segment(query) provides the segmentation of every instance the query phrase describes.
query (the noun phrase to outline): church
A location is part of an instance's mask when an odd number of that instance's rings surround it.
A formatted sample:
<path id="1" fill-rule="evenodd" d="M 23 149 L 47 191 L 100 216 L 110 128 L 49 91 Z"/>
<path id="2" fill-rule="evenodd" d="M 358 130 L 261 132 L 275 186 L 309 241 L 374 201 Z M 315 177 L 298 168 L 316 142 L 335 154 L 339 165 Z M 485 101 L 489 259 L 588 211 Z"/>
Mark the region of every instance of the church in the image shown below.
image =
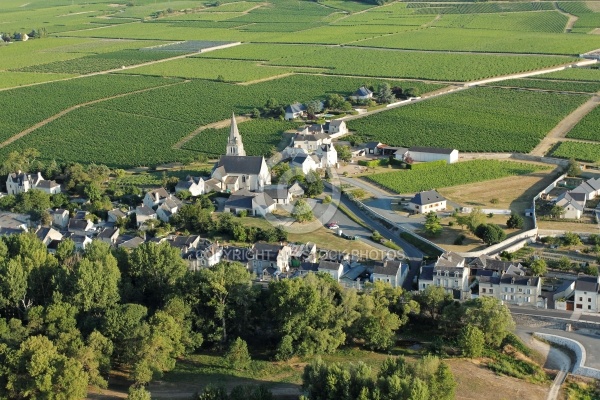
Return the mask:
<path id="1" fill-rule="evenodd" d="M 265 186 L 271 184 L 271 176 L 264 157 L 260 156 L 247 156 L 242 141 L 234 115 L 232 115 L 230 132 L 226 149 L 226 155 L 222 156 L 213 169 L 211 176 L 211 182 L 222 190 L 232 193 L 244 189 L 250 191 L 263 191 Z"/>

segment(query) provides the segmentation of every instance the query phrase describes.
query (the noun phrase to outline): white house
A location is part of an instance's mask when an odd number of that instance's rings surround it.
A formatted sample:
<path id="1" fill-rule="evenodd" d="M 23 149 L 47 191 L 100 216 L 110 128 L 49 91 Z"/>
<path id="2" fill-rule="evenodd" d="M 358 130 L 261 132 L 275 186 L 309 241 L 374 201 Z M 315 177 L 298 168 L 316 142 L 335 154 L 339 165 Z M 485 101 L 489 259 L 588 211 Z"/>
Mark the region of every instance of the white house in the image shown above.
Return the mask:
<path id="1" fill-rule="evenodd" d="M 18 170 L 18 172 L 9 174 L 6 181 L 7 193 L 10 194 L 15 195 L 26 192 L 29 190 L 34 189 L 40 190 L 51 195 L 56 194 L 61 192 L 60 186 L 54 181 L 48 181 L 43 179 L 41 172 L 34 174 L 27 174 Z"/>
<path id="2" fill-rule="evenodd" d="M 598 304 L 599 300 L 600 281 L 600 277 L 588 276 L 578 276 L 575 282 L 574 301 L 574 309 L 583 311 L 584 312 L 598 312 L 599 308 Z"/>
<path id="3" fill-rule="evenodd" d="M 307 107 L 302 104 L 298 103 L 296 103 L 289 105 L 285 110 L 285 119 L 288 120 L 293 120 L 293 119 L 302 117 L 306 115 L 306 108 Z"/>
<path id="4" fill-rule="evenodd" d="M 336 119 L 337 120 L 332 120 L 326 123 L 324 128 L 326 133 L 328 134 L 330 138 L 336 138 L 344 135 L 348 133 L 348 129 L 344 120 Z"/>
<path id="5" fill-rule="evenodd" d="M 287 245 L 276 245 L 264 243 L 255 243 L 248 255 L 251 267 L 257 276 L 261 276 L 266 268 L 274 268 L 281 273 L 289 271 L 291 252 L 291 248 Z"/>
<path id="6" fill-rule="evenodd" d="M 282 204 L 287 205 L 292 201 L 292 195 L 288 189 L 285 185 L 271 185 L 264 188 L 264 193 L 268 195 L 278 204 Z"/>
<path id="7" fill-rule="evenodd" d="M 249 216 L 264 216 L 269 213 L 272 213 L 276 206 L 276 202 L 265 192 L 250 192 L 245 189 L 243 189 L 236 192 L 232 193 L 225 203 L 224 206 L 224 211 L 236 214 L 239 214 L 245 210 Z"/>
<path id="8" fill-rule="evenodd" d="M 412 198 L 408 204 L 408 208 L 416 213 L 420 213 L 422 214 L 432 212 L 442 211 L 446 209 L 446 199 L 433 189 L 429 191 L 425 191 L 418 193 Z"/>
<path id="9" fill-rule="evenodd" d="M 292 147 L 295 149 L 303 149 L 307 153 L 311 153 L 316 151 L 324 145 L 327 144 L 331 144 L 331 138 L 327 134 L 321 133 L 299 133 L 294 136 L 292 142 Z"/>
<path id="10" fill-rule="evenodd" d="M 507 303 L 521 305 L 537 305 L 539 296 L 541 296 L 541 279 L 538 277 L 527 276 L 507 273 L 501 276 L 496 297 Z"/>
<path id="11" fill-rule="evenodd" d="M 67 227 L 69 219 L 69 211 L 65 209 L 58 209 L 50 211 L 50 213 L 52 217 L 52 224 L 60 228 L 64 229 Z"/>
<path id="12" fill-rule="evenodd" d="M 170 218 L 177 213 L 183 204 L 176 196 L 171 196 L 163 202 L 157 209 L 156 212 L 157 218 L 164 222 L 169 222 Z"/>
<path id="13" fill-rule="evenodd" d="M 340 279 L 343 274 L 344 267 L 342 263 L 337 261 L 329 261 L 321 259 L 318 265 L 318 272 L 324 272 L 330 274 L 334 280 L 339 282 Z"/>
<path id="14" fill-rule="evenodd" d="M 143 204 L 140 206 L 136 207 L 135 211 L 136 217 L 136 219 L 138 230 L 146 221 L 151 220 L 155 220 L 157 219 L 157 215 L 155 211 L 151 208 Z"/>
<path id="15" fill-rule="evenodd" d="M 114 209 L 107 212 L 107 221 L 112 223 L 116 223 L 119 219 L 123 218 L 127 218 L 127 214 L 121 210 L 117 208 Z"/>
<path id="16" fill-rule="evenodd" d="M 360 100 L 368 100 L 373 98 L 373 92 L 369 89 L 364 86 L 362 86 L 355 92 L 350 96 L 350 99 L 355 101 Z"/>
<path id="17" fill-rule="evenodd" d="M 205 193 L 205 183 L 203 178 L 199 177 L 187 176 L 185 180 L 180 180 L 175 187 L 175 192 L 178 193 L 185 190 L 189 191 L 193 197 L 199 196 Z"/>
<path id="18" fill-rule="evenodd" d="M 315 153 L 319 158 L 321 168 L 336 168 L 338 163 L 337 151 L 333 144 L 325 144 L 320 146 Z"/>
<path id="19" fill-rule="evenodd" d="M 222 258 L 223 254 L 223 248 L 217 243 L 212 242 L 206 239 L 200 239 L 200 242 L 196 245 L 195 252 L 195 257 L 194 257 L 196 261 L 194 265 L 191 265 L 192 269 L 195 270 L 202 267 L 207 268 L 212 266 L 220 262 Z"/>
<path id="20" fill-rule="evenodd" d="M 584 211 L 585 205 L 585 201 L 586 193 L 581 193 L 565 192 L 556 197 L 555 204 L 563 209 L 563 214 L 559 217 L 569 219 L 580 219 Z"/>
<path id="21" fill-rule="evenodd" d="M 466 299 L 470 298 L 470 293 L 468 281 L 470 273 L 469 267 L 465 264 L 465 259 L 456 253 L 450 252 L 446 252 L 438 257 L 438 260 L 432 265 L 422 267 L 418 285 L 419 290 L 424 290 L 428 286 L 433 285 L 444 288 L 448 293 L 452 294 L 455 299 Z"/>
<path id="22" fill-rule="evenodd" d="M 304 190 L 298 181 L 294 181 L 294 182 L 288 189 L 288 190 L 290 194 L 293 198 L 296 198 L 304 196 Z"/>
<path id="23" fill-rule="evenodd" d="M 402 155 L 403 159 L 409 156 L 413 161 L 422 162 L 428 162 L 432 161 L 445 160 L 449 164 L 457 162 L 459 157 L 459 152 L 455 149 L 446 148 L 426 147 L 410 147 L 405 155 Z M 400 154 L 399 156 L 396 158 L 400 158 Z"/>
<path id="24" fill-rule="evenodd" d="M 71 233 L 75 235 L 85 235 L 89 234 L 95 230 L 92 222 L 88 219 L 84 219 L 70 218 L 68 223 L 67 230 Z"/>
<path id="25" fill-rule="evenodd" d="M 106 227 L 97 235 L 97 239 L 104 242 L 109 244 L 110 245 L 116 245 L 118 241 L 119 235 L 119 228 L 114 228 Z"/>
<path id="26" fill-rule="evenodd" d="M 381 281 L 383 282 L 390 283 L 392 287 L 400 287 L 402 286 L 407 275 L 409 270 L 408 265 L 400 263 L 402 261 L 390 260 L 386 260 L 381 264 L 377 264 L 374 268 L 371 278 L 373 282 Z"/>
<path id="27" fill-rule="evenodd" d="M 54 229 L 49 227 L 41 227 L 36 231 L 36 235 L 42 242 L 45 246 L 47 246 L 54 240 L 58 240 L 58 241 L 62 240 L 63 236 L 61 233 Z"/>
<path id="28" fill-rule="evenodd" d="M 314 155 L 310 155 L 305 153 L 299 153 L 291 159 L 290 164 L 290 169 L 298 169 L 302 170 L 303 174 L 307 175 L 310 171 L 314 171 L 320 168 L 321 161 L 319 160 L 318 156 Z"/>
<path id="29" fill-rule="evenodd" d="M 143 200 L 143 204 L 150 208 L 155 208 L 160 205 L 164 203 L 170 196 L 170 195 L 165 188 L 158 188 L 160 189 L 155 189 L 147 192 Z"/>

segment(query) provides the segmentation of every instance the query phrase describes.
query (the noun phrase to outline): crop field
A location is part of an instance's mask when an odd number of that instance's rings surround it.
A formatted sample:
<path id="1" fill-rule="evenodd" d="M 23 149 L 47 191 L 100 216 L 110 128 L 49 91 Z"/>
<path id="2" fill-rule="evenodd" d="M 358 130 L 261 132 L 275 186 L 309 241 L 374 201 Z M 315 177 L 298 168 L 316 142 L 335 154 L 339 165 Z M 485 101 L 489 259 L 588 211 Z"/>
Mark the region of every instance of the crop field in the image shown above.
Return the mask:
<path id="1" fill-rule="evenodd" d="M 600 37 L 593 35 L 568 35 L 557 33 L 503 31 L 478 29 L 436 28 L 432 29 L 417 30 L 363 41 L 355 44 L 362 46 L 422 50 L 443 50 L 489 52 L 577 55 L 600 48 Z"/>
<path id="2" fill-rule="evenodd" d="M 196 78 L 214 80 L 218 80 L 220 76 L 226 82 L 245 82 L 280 75 L 285 73 L 292 72 L 292 68 L 288 69 L 260 66 L 255 62 L 231 60 L 223 60 L 192 58 L 186 58 L 132 69 L 122 72 L 128 74 L 136 74 L 158 76 L 170 76 L 186 78 Z"/>
<path id="3" fill-rule="evenodd" d="M 534 92 L 495 88 L 473 88 L 467 90 L 365 117 L 360 119 L 349 121 L 348 126 L 350 130 L 355 131 L 354 139 L 359 142 L 375 140 L 394 146 L 427 146 L 456 148 L 461 151 L 484 152 L 494 152 L 515 151 L 527 153 L 532 150 L 547 133 L 562 119 L 589 98 L 587 95 L 573 95 L 554 93 Z"/>
<path id="4" fill-rule="evenodd" d="M 552 3 L 530 2 L 508 2 L 486 3 L 476 2 L 476 4 L 463 3 L 445 4 L 441 5 L 436 3 L 412 2 L 407 5 L 408 9 L 415 10 L 416 13 L 439 14 L 474 14 L 491 13 L 514 12 L 540 11 L 545 10 L 553 10 Z"/>
<path id="5" fill-rule="evenodd" d="M 36 83 L 47 82 L 58 80 L 75 76 L 74 74 L 54 74 L 50 73 L 46 74 L 20 72 L 0 71 L 0 89 L 17 87 L 18 86 Z"/>
<path id="6" fill-rule="evenodd" d="M 600 91 L 600 82 L 582 82 L 566 81 L 542 79 L 514 79 L 494 83 L 490 85 L 492 86 L 515 87 L 537 89 L 564 92 L 574 92 L 595 93 Z"/>
<path id="7" fill-rule="evenodd" d="M 299 56 L 276 60 L 271 64 L 287 66 L 305 66 L 329 68 L 328 73 L 350 75 L 424 79 L 450 81 L 465 81 L 481 79 L 494 76 L 537 69 L 572 62 L 573 58 L 563 57 L 507 56 L 471 54 L 442 54 L 426 52 L 402 52 L 402 51 L 348 48 L 325 48 Z M 373 62 L 376 58 L 378 68 L 373 68 Z"/>
<path id="8" fill-rule="evenodd" d="M 319 2 L 324 5 L 332 8 L 339 9 L 344 11 L 355 12 L 362 11 L 373 7 L 375 5 L 358 2 L 353 1 L 335 0 L 324 0 Z"/>
<path id="9" fill-rule="evenodd" d="M 580 68 L 570 68 L 564 70 L 547 74 L 541 75 L 537 79 L 558 79 L 578 81 L 600 82 L 600 69 Z"/>
<path id="10" fill-rule="evenodd" d="M 208 58 L 265 61 L 271 61 L 296 57 L 302 57 L 307 54 L 322 50 L 321 46 L 302 45 L 290 44 L 275 44 L 253 43 L 246 43 L 241 45 L 233 47 L 221 49 L 193 56 L 193 57 Z"/>
<path id="11" fill-rule="evenodd" d="M 569 133 L 568 131 L 567 137 L 572 138 L 590 140 L 596 141 L 600 141 L 600 108 L 597 107 L 589 113 L 581 120 L 575 126 Z"/>
<path id="12" fill-rule="evenodd" d="M 479 14 L 461 15 L 444 15 L 440 20 L 436 21 L 435 26 L 449 28 L 476 29 L 512 31 L 563 33 L 568 17 L 556 11 L 541 11 L 543 12 L 509 13 Z"/>
<path id="13" fill-rule="evenodd" d="M 276 147 L 282 142 L 282 133 L 288 130 L 298 128 L 300 123 L 295 122 L 270 119 L 256 119 L 238 124 L 238 127 L 243 139 L 244 147 L 248 155 L 261 155 L 268 156 L 271 148 Z M 210 129 L 200 132 L 197 136 L 182 147 L 184 149 L 204 153 L 211 157 L 222 155 L 226 146 L 230 127 L 219 129 Z"/>
<path id="14" fill-rule="evenodd" d="M 200 126 L 229 118 L 234 111 L 238 116 L 251 112 L 253 108 L 264 106 L 268 99 L 275 98 L 282 106 L 297 101 L 303 102 L 313 99 L 324 99 L 327 94 L 334 93 L 348 96 L 362 85 L 378 87 L 382 81 L 375 79 L 298 75 L 294 75 L 279 79 L 243 86 L 225 83 L 197 80 L 181 85 L 177 85 L 107 101 L 96 106 L 117 111 L 126 110 L 130 113 L 190 123 Z M 390 81 L 390 85 L 406 88 L 413 87 L 423 92 L 431 89 L 435 90 L 440 85 L 430 85 L 418 82 Z"/>
<path id="15" fill-rule="evenodd" d="M 405 170 L 368 175 L 366 178 L 396 193 L 407 194 L 424 190 L 428 190 L 496 179 L 511 176 L 529 174 L 536 171 L 551 168 L 534 164 L 507 161 L 489 160 L 473 160 L 446 165 L 437 169 L 425 170 Z"/>
<path id="16" fill-rule="evenodd" d="M 180 80 L 149 77 L 124 77 L 112 75 L 101 75 L 95 77 L 76 79 L 3 91 L 0 91 L 0 101 L 11 106 L 11 112 L 4 114 L 0 121 L 0 142 L 5 140 L 25 129 L 65 109 L 78 104 L 123 93 L 127 93 L 141 89 L 165 85 L 179 81 Z"/>
<path id="17" fill-rule="evenodd" d="M 594 144 L 575 142 L 568 141 L 570 142 L 562 142 L 552 151 L 550 155 L 556 157 L 571 159 L 571 158 L 582 161 L 595 163 L 600 161 L 600 144 Z"/>
<path id="18" fill-rule="evenodd" d="M 592 30 L 600 27 L 600 13 L 591 9 L 587 2 L 583 2 L 559 2 L 557 7 L 566 12 L 577 16 L 578 18 L 573 28 L 572 32 L 577 33 L 588 33 Z"/>
<path id="19" fill-rule="evenodd" d="M 158 51 L 122 50 L 122 51 L 93 55 L 66 61 L 60 61 L 52 63 L 32 66 L 23 68 L 19 71 L 26 72 L 59 73 L 65 73 L 86 74 L 94 72 L 110 70 L 119 68 L 123 66 L 129 66 L 176 56 L 182 53 Z"/>

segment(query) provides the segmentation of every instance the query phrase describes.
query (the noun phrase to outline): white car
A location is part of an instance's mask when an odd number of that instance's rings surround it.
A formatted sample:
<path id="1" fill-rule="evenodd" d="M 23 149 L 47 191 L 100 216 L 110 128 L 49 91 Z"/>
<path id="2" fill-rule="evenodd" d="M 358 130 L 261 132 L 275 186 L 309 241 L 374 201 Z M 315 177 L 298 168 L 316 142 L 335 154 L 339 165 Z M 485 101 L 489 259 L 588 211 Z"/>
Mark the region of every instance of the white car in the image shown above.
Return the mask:
<path id="1" fill-rule="evenodd" d="M 339 229 L 339 225 L 336 224 L 338 223 L 330 223 L 326 225 L 328 229 L 330 229 L 334 230 Z"/>

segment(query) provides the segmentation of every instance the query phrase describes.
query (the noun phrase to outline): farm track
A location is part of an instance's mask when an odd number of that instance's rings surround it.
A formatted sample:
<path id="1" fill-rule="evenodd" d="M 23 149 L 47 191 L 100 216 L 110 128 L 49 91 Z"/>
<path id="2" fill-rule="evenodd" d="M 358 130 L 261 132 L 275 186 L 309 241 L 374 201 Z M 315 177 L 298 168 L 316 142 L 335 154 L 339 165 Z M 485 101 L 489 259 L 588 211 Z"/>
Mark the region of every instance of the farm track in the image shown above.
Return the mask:
<path id="1" fill-rule="evenodd" d="M 543 156 L 551 149 L 553 145 L 560 141 L 572 141 L 586 143 L 597 143 L 597 142 L 566 138 L 567 133 L 572 130 L 576 124 L 600 104 L 600 98 L 599 94 L 596 94 L 586 102 L 575 110 L 561 121 L 556 127 L 551 130 L 529 154 L 536 156 Z"/>
<path id="2" fill-rule="evenodd" d="M 278 75 L 262 78 L 251 81 L 242 82 L 236 83 L 241 86 L 246 86 L 258 83 L 274 80 L 282 78 L 293 75 L 297 74 L 293 72 L 289 72 L 291 73 L 286 73 Z"/>
<path id="3" fill-rule="evenodd" d="M 168 84 L 134 91 L 120 94 L 75 105 L 59 112 L 56 114 L 39 122 L 25 130 L 14 135 L 0 144 L 0 149 L 3 148 L 19 139 L 36 130 L 79 108 L 88 106 L 102 102 L 135 94 L 141 93 L 153 90 L 182 84 L 190 82 L 189 80 L 177 82 Z"/>
<path id="4" fill-rule="evenodd" d="M 576 15 L 571 14 L 564 11 L 559 7 L 558 2 L 554 1 L 556 2 L 553 2 L 553 6 L 556 11 L 568 17 L 568 20 L 565 27 L 564 32 L 565 33 L 570 33 L 572 30 L 578 18 Z"/>
<path id="5" fill-rule="evenodd" d="M 191 140 L 197 135 L 201 132 L 208 129 L 217 129 L 224 128 L 230 126 L 231 119 L 226 119 L 228 120 L 223 120 L 202 126 L 195 130 L 191 133 L 172 146 L 173 149 L 181 149 L 182 146 Z M 242 116 L 236 116 L 236 122 L 239 123 L 244 122 L 251 119 L 250 117 Z"/>

